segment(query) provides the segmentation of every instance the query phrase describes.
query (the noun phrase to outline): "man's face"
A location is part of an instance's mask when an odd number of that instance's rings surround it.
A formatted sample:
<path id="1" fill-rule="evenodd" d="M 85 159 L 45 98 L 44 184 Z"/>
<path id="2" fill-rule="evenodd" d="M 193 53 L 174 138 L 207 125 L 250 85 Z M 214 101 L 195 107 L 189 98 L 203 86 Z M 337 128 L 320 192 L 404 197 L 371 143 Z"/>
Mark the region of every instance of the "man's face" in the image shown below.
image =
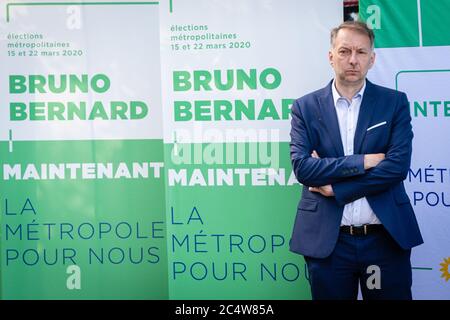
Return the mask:
<path id="1" fill-rule="evenodd" d="M 342 85 L 356 85 L 361 84 L 365 78 L 368 71 L 372 66 L 375 60 L 375 54 L 372 50 L 369 37 L 359 32 L 346 28 L 342 28 L 338 33 L 335 39 L 333 48 L 329 52 L 329 59 L 337 78 Z"/>

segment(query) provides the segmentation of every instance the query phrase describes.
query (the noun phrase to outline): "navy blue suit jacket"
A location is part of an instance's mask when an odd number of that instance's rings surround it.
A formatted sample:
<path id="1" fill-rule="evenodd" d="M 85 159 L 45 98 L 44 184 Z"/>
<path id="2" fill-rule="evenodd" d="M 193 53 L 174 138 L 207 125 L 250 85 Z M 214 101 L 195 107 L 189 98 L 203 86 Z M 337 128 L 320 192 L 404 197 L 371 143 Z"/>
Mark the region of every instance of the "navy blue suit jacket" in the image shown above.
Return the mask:
<path id="1" fill-rule="evenodd" d="M 291 135 L 290 150 L 293 169 L 298 181 L 304 185 L 296 216 L 290 244 L 290 250 L 309 257 L 324 258 L 331 254 L 336 244 L 345 204 L 349 203 L 360 198 L 365 197 L 378 218 L 396 242 L 405 250 L 424 243 L 411 205 L 403 184 L 410 167 L 413 135 L 408 101 L 404 93 L 373 84 L 367 80 L 356 128 L 354 143 L 354 155 L 345 156 L 341 140 L 338 121 L 332 94 L 331 82 L 324 88 L 306 95 L 296 100 L 292 106 Z M 372 169 L 364 170 L 364 154 L 385 153 L 385 159 Z M 320 186 L 332 184 L 335 197 L 326 197 L 308 190 L 308 186 Z M 310 157 L 313 150 L 317 151 L 320 159 Z M 387 122 L 368 131 L 370 127 L 384 122 Z"/>

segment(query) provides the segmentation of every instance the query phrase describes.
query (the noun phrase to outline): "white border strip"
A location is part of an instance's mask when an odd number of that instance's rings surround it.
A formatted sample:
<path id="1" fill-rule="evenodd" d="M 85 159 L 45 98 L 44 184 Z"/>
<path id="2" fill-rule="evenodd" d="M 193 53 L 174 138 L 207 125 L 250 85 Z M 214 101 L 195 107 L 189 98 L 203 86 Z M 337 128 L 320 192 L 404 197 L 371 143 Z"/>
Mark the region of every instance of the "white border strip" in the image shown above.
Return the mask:
<path id="1" fill-rule="evenodd" d="M 423 46 L 422 37 L 422 33 L 421 16 L 421 0 L 417 0 L 418 19 L 418 23 L 419 41 L 419 46 L 421 47 Z"/>

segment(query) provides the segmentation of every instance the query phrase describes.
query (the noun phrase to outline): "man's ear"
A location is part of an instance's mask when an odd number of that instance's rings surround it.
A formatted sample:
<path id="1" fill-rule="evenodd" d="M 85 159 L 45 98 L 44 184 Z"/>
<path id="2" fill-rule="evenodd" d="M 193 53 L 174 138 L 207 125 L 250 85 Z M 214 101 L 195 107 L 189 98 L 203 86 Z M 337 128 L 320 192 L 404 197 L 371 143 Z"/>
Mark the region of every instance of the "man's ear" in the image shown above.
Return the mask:
<path id="1" fill-rule="evenodd" d="M 370 61 L 370 65 L 369 69 L 370 68 L 374 65 L 376 58 L 376 53 L 373 51 L 372 50 Z"/>
<path id="2" fill-rule="evenodd" d="M 331 49 L 328 51 L 328 57 L 330 65 L 333 66 L 333 53 Z"/>

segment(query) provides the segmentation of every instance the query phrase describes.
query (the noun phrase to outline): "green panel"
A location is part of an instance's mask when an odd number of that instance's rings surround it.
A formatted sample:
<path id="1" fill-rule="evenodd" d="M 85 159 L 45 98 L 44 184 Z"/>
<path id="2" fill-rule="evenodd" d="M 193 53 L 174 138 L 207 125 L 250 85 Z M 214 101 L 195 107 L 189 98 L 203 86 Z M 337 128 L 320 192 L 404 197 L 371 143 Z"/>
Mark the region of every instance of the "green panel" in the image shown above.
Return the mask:
<path id="1" fill-rule="evenodd" d="M 232 186 L 226 185 L 219 186 L 216 179 L 212 186 L 188 186 L 177 184 L 170 186 L 169 172 L 166 171 L 167 188 L 166 197 L 167 201 L 169 290 L 171 299 L 311 299 L 310 291 L 303 257 L 289 251 L 289 241 L 296 213 L 297 204 L 300 197 L 301 187 L 298 183 L 293 185 L 256 186 L 251 184 L 251 179 L 247 177 L 245 185 L 241 185 L 236 178 Z M 250 164 L 248 158 L 245 164 L 170 164 L 172 145 L 165 145 L 166 170 L 187 170 L 188 184 L 194 169 L 200 169 L 208 183 L 208 169 L 238 169 L 267 168 L 268 164 Z M 286 183 L 292 170 L 289 158 L 289 143 L 276 143 L 279 147 L 280 168 L 285 169 Z M 192 151 L 198 146 L 204 151 L 208 148 L 207 144 L 191 144 Z M 252 144 L 244 144 L 249 151 Z"/>
<path id="2" fill-rule="evenodd" d="M 419 34 L 418 17 L 417 0 L 360 0 L 359 5 L 359 11 L 360 19 L 374 26 L 375 40 L 375 47 L 379 48 L 402 47 L 410 47 L 419 46 Z"/>
<path id="3" fill-rule="evenodd" d="M 422 31 L 423 45 L 426 46 L 441 46 L 450 45 L 450 25 L 448 21 L 450 12 L 450 0 L 421 0 Z"/>
<path id="4" fill-rule="evenodd" d="M 78 163 L 124 163 L 131 168 L 133 162 L 163 162 L 163 144 L 161 140 L 122 141 L 114 140 L 106 141 L 61 141 L 13 142 L 13 152 L 8 152 L 8 143 L 3 141 L 0 145 L 2 155 L 0 208 L 1 212 L 1 264 L 2 298 L 7 299 L 168 299 L 165 210 L 164 205 L 164 177 L 156 178 L 150 174 L 149 178 L 87 179 L 78 178 L 29 180 L 4 179 L 3 164 L 35 164 L 39 169 L 41 164 Z M 67 267 L 74 264 L 81 268 L 81 289 L 67 289 Z M 101 256 L 103 251 L 102 263 L 93 255 Z M 16 234 L 10 230 L 16 230 L 20 224 L 21 228 Z"/>

